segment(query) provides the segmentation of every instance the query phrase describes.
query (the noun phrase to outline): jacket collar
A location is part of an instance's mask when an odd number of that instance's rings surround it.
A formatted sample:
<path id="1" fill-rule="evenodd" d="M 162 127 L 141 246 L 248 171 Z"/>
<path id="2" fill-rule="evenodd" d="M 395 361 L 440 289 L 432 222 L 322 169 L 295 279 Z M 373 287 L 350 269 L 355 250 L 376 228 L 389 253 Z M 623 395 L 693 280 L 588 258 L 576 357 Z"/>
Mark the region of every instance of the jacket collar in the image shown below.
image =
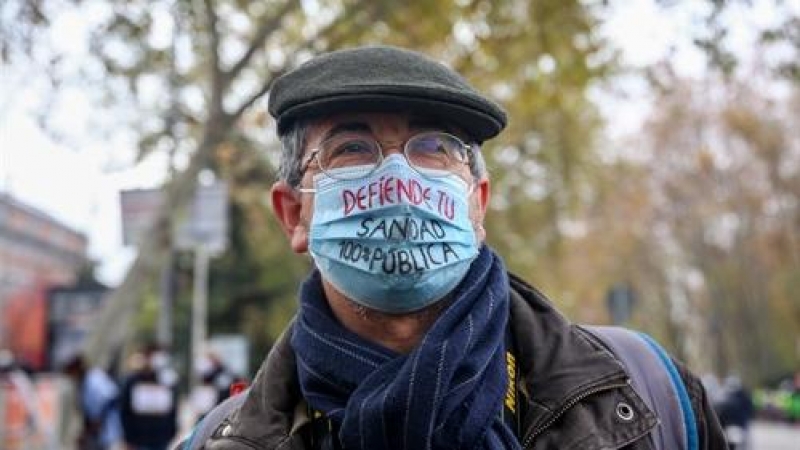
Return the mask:
<path id="1" fill-rule="evenodd" d="M 295 432 L 310 421 L 297 379 L 295 355 L 290 345 L 290 339 L 294 323 L 293 320 L 273 346 L 254 379 L 246 399 L 239 410 L 231 419 L 228 434 L 247 443 L 254 448 L 287 449 L 302 448 L 300 437 Z"/>
<path id="2" fill-rule="evenodd" d="M 529 431 L 545 426 L 573 402 L 592 391 L 624 382 L 626 376 L 623 367 L 610 354 L 593 343 L 553 307 L 550 301 L 540 292 L 517 277 L 510 274 L 511 288 L 511 303 L 510 326 L 520 373 L 520 392 L 527 401 L 527 408 L 523 421 Z"/>

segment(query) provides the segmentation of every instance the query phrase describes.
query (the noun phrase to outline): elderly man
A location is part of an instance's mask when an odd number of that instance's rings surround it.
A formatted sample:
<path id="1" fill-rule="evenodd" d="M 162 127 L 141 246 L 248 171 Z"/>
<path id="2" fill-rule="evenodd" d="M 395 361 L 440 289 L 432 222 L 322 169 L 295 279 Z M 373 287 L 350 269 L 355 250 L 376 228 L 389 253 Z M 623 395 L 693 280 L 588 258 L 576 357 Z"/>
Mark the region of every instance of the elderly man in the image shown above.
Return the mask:
<path id="1" fill-rule="evenodd" d="M 333 52 L 317 57 L 275 81 L 268 104 L 284 147 L 279 181 L 272 188 L 273 209 L 295 253 L 310 253 L 316 267 L 299 289 L 299 313 L 265 361 L 248 392 L 222 413 L 210 414 L 211 425 L 187 440 L 187 448 L 232 449 L 439 449 L 662 448 L 651 435 L 660 419 L 637 394 L 623 365 L 590 333 L 569 323 L 542 294 L 507 272 L 500 257 L 484 244 L 484 221 L 491 188 L 481 152 L 481 143 L 499 134 L 506 124 L 506 113 L 446 66 L 417 53 L 390 47 L 366 47 Z M 725 444 L 699 381 L 677 365 L 691 408 L 695 448 L 718 449 Z"/>

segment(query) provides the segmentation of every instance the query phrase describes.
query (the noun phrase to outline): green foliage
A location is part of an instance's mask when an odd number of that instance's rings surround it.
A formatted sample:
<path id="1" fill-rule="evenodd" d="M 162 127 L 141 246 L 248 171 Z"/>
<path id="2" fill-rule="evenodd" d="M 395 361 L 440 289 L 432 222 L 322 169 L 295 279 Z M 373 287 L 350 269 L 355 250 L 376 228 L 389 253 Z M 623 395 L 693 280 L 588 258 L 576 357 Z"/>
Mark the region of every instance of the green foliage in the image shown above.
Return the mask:
<path id="1" fill-rule="evenodd" d="M 596 111 L 587 97 L 588 88 L 612 73 L 615 63 L 615 54 L 597 34 L 597 24 L 593 9 L 578 3 L 550 2 L 518 2 L 491 9 L 486 15 L 503 30 L 482 40 L 478 50 L 469 53 L 468 64 L 462 64 L 462 70 L 487 92 L 497 93 L 509 112 L 510 124 L 502 138 L 486 147 L 493 183 L 493 209 L 488 226 L 491 241 L 507 258 L 509 266 L 552 292 L 562 292 L 566 285 L 557 267 L 549 266 L 547 271 L 541 271 L 542 262 L 560 259 L 563 239 L 560 222 L 570 219 L 584 202 L 583 193 L 593 188 L 592 172 L 596 159 L 594 140 L 600 124 Z"/>

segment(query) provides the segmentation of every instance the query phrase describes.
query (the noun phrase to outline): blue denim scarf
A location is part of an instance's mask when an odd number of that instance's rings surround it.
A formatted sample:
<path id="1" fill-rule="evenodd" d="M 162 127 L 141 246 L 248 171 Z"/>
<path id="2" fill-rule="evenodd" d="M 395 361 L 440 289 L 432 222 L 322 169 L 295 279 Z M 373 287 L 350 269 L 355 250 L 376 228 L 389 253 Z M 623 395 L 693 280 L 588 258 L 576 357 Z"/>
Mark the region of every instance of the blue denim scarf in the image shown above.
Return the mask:
<path id="1" fill-rule="evenodd" d="M 415 349 L 407 355 L 402 355 L 359 337 L 341 326 L 333 316 L 325 300 L 319 274 L 315 271 L 301 287 L 301 309 L 290 341 L 297 356 L 298 373 L 303 394 L 313 408 L 323 412 L 339 427 L 339 438 L 348 450 L 403 449 L 520 449 L 519 442 L 500 416 L 507 383 L 504 340 L 509 308 L 509 283 L 502 260 L 485 245 L 462 282 L 453 293 L 453 299 Z"/>

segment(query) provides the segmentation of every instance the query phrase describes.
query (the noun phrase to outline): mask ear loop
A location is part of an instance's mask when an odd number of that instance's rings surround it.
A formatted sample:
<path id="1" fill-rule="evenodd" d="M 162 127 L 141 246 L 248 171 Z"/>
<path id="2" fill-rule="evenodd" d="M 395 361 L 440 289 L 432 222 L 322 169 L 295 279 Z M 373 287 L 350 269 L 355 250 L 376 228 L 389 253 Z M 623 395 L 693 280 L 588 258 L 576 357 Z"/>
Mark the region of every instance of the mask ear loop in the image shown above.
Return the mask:
<path id="1" fill-rule="evenodd" d="M 467 197 L 470 197 L 475 191 L 477 184 L 474 179 L 469 183 L 469 186 L 467 190 Z"/>

